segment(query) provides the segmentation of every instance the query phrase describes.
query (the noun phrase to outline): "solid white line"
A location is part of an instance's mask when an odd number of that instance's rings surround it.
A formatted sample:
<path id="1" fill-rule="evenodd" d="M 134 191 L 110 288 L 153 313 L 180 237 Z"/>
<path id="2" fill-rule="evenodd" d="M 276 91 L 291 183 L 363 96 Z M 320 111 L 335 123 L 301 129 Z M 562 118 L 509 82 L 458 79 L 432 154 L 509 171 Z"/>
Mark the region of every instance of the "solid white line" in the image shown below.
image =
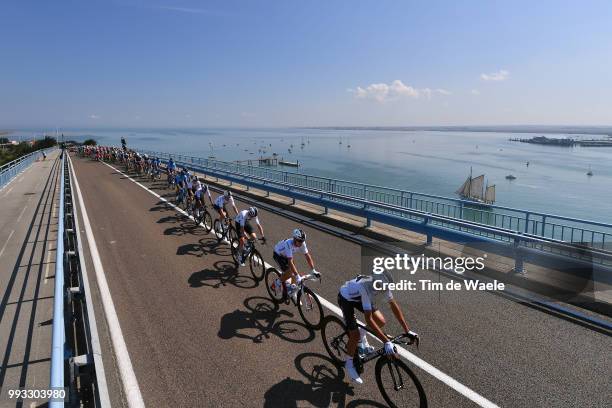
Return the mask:
<path id="1" fill-rule="evenodd" d="M 5 243 L 0 251 L 0 257 L 1 257 L 5 250 L 7 245 L 15 231 L 13 230 L 12 230 L 7 239 Z"/>
<path id="2" fill-rule="evenodd" d="M 482 407 L 491 408 L 498 408 L 498 405 L 490 401 L 433 366 L 400 346 L 396 346 L 399 354 L 403 357 L 456 391 L 477 404 Z M 121 171 L 107 163 L 103 163 L 127 177 L 127 178 L 158 198 L 159 198 L 186 216 L 186 212 L 175 206 L 175 205 Z M 340 308 L 322 297 L 318 294 L 316 294 L 322 305 L 337 315 L 342 317 L 342 312 Z M 266 269 L 272 266 L 264 261 Z M 370 334 L 370 336 L 380 341 L 378 338 Z"/>
<path id="3" fill-rule="evenodd" d="M 99 288 L 102 302 L 110 332 L 112 343 L 121 377 L 125 394 L 129 407 L 134 408 L 145 406 L 134 371 L 112 299 L 100 257 L 82 196 L 76 173 L 68 155 L 70 165 L 74 176 L 75 187 L 87 238 Z"/>

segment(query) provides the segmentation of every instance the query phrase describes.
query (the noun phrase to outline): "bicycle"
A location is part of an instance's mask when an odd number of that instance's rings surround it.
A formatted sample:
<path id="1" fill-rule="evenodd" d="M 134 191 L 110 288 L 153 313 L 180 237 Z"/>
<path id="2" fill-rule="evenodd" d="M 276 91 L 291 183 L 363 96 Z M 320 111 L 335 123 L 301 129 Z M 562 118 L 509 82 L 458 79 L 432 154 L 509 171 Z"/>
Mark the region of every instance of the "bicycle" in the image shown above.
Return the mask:
<path id="1" fill-rule="evenodd" d="M 265 272 L 265 263 L 262 256 L 255 246 L 255 239 L 249 238 L 245 244 L 243 250 L 244 261 L 248 260 L 249 264 L 250 270 L 256 282 L 260 281 L 264 278 Z M 232 256 L 237 267 L 239 263 L 239 240 L 237 236 L 232 242 L 231 248 L 232 250 Z M 260 239 L 263 245 L 266 240 Z"/>
<path id="2" fill-rule="evenodd" d="M 214 219 L 213 227 L 214 233 L 219 243 L 220 241 L 226 240 L 231 244 L 235 244 L 234 240 L 237 239 L 237 233 L 235 229 L 231 224 L 230 218 L 226 216 L 222 221 L 218 218 Z M 234 249 L 232 246 L 232 252 Z"/>
<path id="3" fill-rule="evenodd" d="M 296 290 L 298 297 L 288 296 L 286 285 L 282 282 L 280 282 L 281 274 L 276 268 L 271 267 L 266 270 L 265 275 L 266 288 L 272 300 L 276 304 L 284 303 L 289 304 L 291 301 L 297 307 L 301 317 L 306 325 L 315 330 L 320 328 L 324 318 L 322 306 L 318 298 L 312 290 L 306 286 L 306 282 L 312 280 L 321 280 L 320 274 L 317 276 L 310 274 L 304 276 L 298 281 Z"/>
<path id="4" fill-rule="evenodd" d="M 170 171 L 167 176 L 167 188 L 170 189 L 174 189 L 176 186 L 176 182 L 174 172 Z"/>
<path id="5" fill-rule="evenodd" d="M 205 204 L 203 204 L 198 208 L 194 208 L 193 214 L 195 221 L 197 225 L 202 224 L 207 234 L 212 230 L 213 224 L 212 217 L 210 213 L 209 213 Z"/>
<path id="6" fill-rule="evenodd" d="M 425 392 L 418 378 L 402 360 L 396 357 L 385 355 L 384 347 L 364 355 L 358 354 L 352 358 L 357 372 L 361 374 L 365 363 L 376 359 L 375 376 L 378 388 L 386 403 L 392 408 L 415 406 L 422 408 L 427 407 L 427 401 Z M 330 357 L 339 365 L 344 365 L 347 355 L 347 348 L 349 336 L 345 322 L 335 316 L 330 315 L 324 318 L 321 330 L 321 335 L 325 347 Z M 391 342 L 398 345 L 409 345 L 416 344 L 417 349 L 419 344 L 419 335 L 411 331 L 394 337 L 387 336 Z M 374 333 L 360 323 L 360 327 L 373 334 Z M 410 382 L 404 380 L 410 378 Z"/>

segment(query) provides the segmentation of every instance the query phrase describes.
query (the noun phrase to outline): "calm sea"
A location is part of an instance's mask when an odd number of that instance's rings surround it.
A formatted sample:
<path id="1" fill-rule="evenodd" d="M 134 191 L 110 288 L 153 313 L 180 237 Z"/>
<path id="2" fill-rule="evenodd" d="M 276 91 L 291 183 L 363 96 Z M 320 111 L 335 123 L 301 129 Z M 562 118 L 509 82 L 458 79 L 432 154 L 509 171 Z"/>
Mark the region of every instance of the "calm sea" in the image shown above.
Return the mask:
<path id="1" fill-rule="evenodd" d="M 309 129 L 165 129 L 95 130 L 75 129 L 63 132 L 67 138 L 95 138 L 101 144 L 120 145 L 120 136 L 126 136 L 128 146 L 203 157 L 214 155 L 219 160 L 247 160 L 276 153 L 287 160 L 301 162 L 298 172 L 404 189 L 424 193 L 453 197 L 456 190 L 465 180 L 471 168 L 474 176 L 485 174 L 487 182 L 496 185 L 498 205 L 608 222 L 612 222 L 612 148 L 578 147 L 569 148 L 533 145 L 508 141 L 513 137 L 528 138 L 538 134 L 466 132 Z M 517 177 L 510 182 L 505 177 L 510 174 Z M 592 177 L 587 176 L 590 167 L 593 173 Z"/>

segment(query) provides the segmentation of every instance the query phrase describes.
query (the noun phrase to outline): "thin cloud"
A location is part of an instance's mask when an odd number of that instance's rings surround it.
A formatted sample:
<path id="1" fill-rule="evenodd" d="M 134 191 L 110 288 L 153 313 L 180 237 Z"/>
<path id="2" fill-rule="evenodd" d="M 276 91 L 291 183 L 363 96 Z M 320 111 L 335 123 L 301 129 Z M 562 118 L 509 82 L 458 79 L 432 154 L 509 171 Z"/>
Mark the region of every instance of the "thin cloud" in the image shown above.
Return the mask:
<path id="1" fill-rule="evenodd" d="M 90 119 L 99 119 L 100 117 L 101 116 L 94 114 L 92 114 L 87 117 Z"/>
<path id="2" fill-rule="evenodd" d="M 473 89 L 469 92 L 473 95 L 480 95 L 480 91 L 476 89 Z"/>
<path id="3" fill-rule="evenodd" d="M 416 99 L 423 96 L 430 100 L 433 94 L 450 95 L 450 91 L 441 88 L 435 89 L 426 88 L 418 89 L 408 85 L 406 85 L 400 80 L 393 80 L 390 84 L 382 83 L 374 83 L 369 85 L 364 88 L 359 86 L 355 89 L 349 88 L 348 92 L 352 93 L 355 98 L 360 99 L 373 99 L 379 102 L 385 102 L 395 100 L 402 98 L 411 98 Z"/>
<path id="4" fill-rule="evenodd" d="M 482 73 L 480 76 L 481 79 L 485 81 L 503 81 L 509 78 L 509 71 L 503 69 L 496 72 L 490 73 Z"/>

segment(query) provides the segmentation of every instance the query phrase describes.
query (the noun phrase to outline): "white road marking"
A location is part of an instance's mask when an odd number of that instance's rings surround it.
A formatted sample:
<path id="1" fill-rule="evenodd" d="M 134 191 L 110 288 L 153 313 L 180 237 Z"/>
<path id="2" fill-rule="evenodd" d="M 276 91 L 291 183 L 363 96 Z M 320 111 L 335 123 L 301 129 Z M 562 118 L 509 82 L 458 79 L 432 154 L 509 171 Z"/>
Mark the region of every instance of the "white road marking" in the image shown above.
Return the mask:
<path id="1" fill-rule="evenodd" d="M 90 223 L 75 171 L 68 154 L 68 160 L 74 176 L 74 186 L 76 191 L 82 218 L 93 264 L 107 321 L 116 358 L 124 390 L 129 407 L 134 408 L 146 407 L 145 406 L 125 342 L 111 295 Z"/>
<path id="2" fill-rule="evenodd" d="M 412 353 L 397 345 L 398 354 L 453 389 L 465 397 L 482 407 L 491 408 L 499 408 L 497 405 L 441 371 Z M 193 217 L 188 216 L 186 212 L 179 208 L 169 201 L 150 189 L 121 171 L 107 163 L 103 162 L 104 164 L 118 172 L 156 197 L 165 202 L 181 213 L 193 220 Z M 316 294 L 322 305 L 338 316 L 342 316 L 342 312 L 340 308 L 322 297 L 318 294 Z M 264 261 L 266 269 L 272 266 Z M 370 336 L 380 341 L 378 338 L 370 334 Z"/>
<path id="3" fill-rule="evenodd" d="M 0 258 L 1 258 L 5 250 L 7 245 L 15 231 L 13 230 L 12 230 L 9 235 L 5 243 L 0 251 Z"/>
<path id="4" fill-rule="evenodd" d="M 19 223 L 21 219 L 27 208 L 27 205 L 25 205 L 18 218 L 17 219 L 17 223 Z"/>
<path id="5" fill-rule="evenodd" d="M 7 197 L 13 189 L 14 187 L 13 185 L 9 190 L 8 189 L 4 195 L 4 197 Z"/>

